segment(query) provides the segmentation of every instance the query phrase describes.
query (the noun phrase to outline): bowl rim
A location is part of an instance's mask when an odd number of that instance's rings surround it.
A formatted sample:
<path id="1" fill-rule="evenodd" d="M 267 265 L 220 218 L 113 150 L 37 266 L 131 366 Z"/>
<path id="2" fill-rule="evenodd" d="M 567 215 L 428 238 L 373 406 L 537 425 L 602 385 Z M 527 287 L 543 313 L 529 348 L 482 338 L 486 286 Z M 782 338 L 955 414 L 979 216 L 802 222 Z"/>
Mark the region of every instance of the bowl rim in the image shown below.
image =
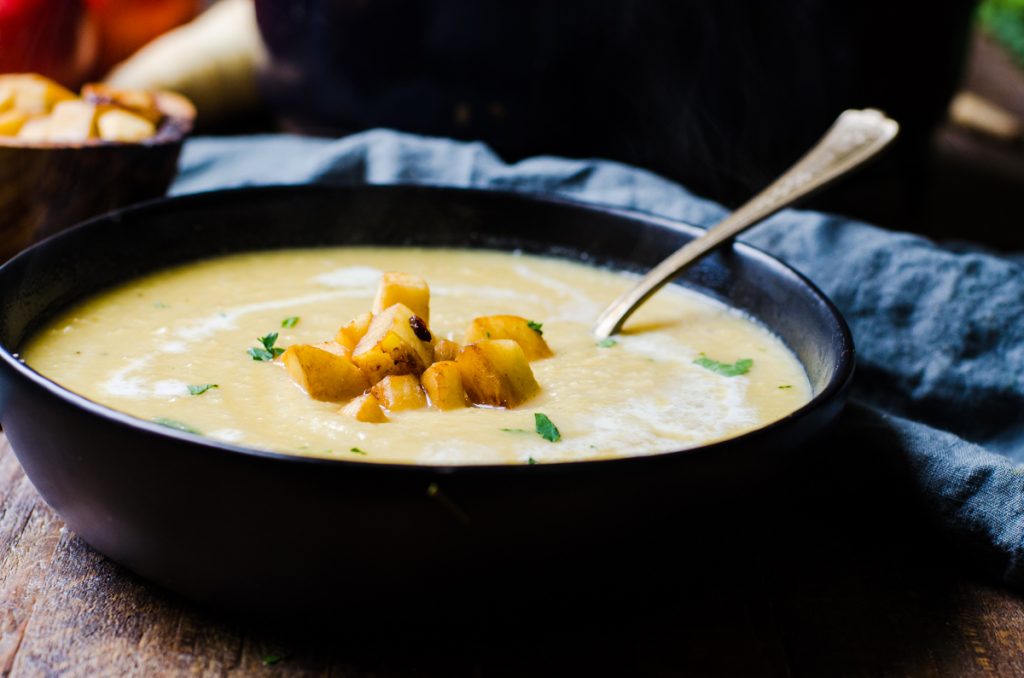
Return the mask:
<path id="1" fill-rule="evenodd" d="M 298 455 L 236 444 L 176 429 L 128 414 L 99 403 L 62 386 L 29 366 L 16 351 L 0 342 L 0 360 L 19 376 L 68 404 L 116 425 L 126 426 L 148 434 L 167 437 L 178 442 L 252 460 L 375 473 L 407 472 L 433 476 L 447 476 L 504 473 L 561 473 L 587 470 L 620 468 L 689 456 L 713 454 L 732 446 L 764 436 L 793 420 L 805 417 L 822 408 L 844 392 L 852 379 L 856 362 L 856 353 L 850 328 L 835 304 L 807 277 L 781 260 L 756 247 L 741 241 L 734 241 L 731 246 L 740 254 L 798 283 L 825 308 L 835 324 L 840 342 L 839 359 L 834 373 L 824 388 L 801 407 L 774 421 L 741 434 L 692 447 L 641 455 L 573 461 L 546 462 L 534 464 L 469 464 L 449 465 L 396 463 Z M 93 217 L 30 246 L 0 266 L 0 277 L 68 233 L 75 232 L 129 213 L 135 218 L 144 218 L 147 213 L 164 209 L 168 204 L 177 205 L 255 193 L 297 193 L 312 189 L 333 191 L 411 189 L 458 195 L 485 195 L 489 198 L 508 199 L 602 213 L 651 224 L 691 236 L 705 229 L 700 226 L 639 210 L 577 200 L 554 194 L 455 186 L 411 183 L 368 183 L 352 185 L 313 184 L 278 184 L 231 187 L 153 199 Z"/>

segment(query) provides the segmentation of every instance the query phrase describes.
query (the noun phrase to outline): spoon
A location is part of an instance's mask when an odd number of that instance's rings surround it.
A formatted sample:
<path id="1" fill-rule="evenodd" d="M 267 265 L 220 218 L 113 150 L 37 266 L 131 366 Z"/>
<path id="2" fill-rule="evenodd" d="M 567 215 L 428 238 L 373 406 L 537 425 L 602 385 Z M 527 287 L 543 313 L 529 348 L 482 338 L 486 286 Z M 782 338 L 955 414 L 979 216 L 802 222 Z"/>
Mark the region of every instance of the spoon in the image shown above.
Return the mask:
<path id="1" fill-rule="evenodd" d="M 896 137 L 899 129 L 897 122 L 875 109 L 851 110 L 843 112 L 816 145 L 782 175 L 760 193 L 701 235 L 685 245 L 652 269 L 636 286 L 619 297 L 600 315 L 592 330 L 596 338 L 601 341 L 620 331 L 623 324 L 639 306 L 691 264 L 718 246 L 800 199 L 826 186 L 876 155 Z"/>

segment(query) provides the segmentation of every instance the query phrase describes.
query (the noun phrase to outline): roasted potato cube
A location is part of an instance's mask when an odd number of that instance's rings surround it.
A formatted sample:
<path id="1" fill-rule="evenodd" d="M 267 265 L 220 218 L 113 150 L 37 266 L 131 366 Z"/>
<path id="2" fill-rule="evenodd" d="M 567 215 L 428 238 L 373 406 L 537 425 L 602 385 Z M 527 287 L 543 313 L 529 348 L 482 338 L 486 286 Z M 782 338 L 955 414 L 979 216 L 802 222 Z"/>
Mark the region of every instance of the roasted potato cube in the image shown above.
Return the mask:
<path id="1" fill-rule="evenodd" d="M 367 393 L 354 399 L 340 409 L 340 413 L 350 416 L 359 421 L 371 423 L 384 423 L 388 421 L 387 417 L 382 410 L 378 401 L 374 395 Z"/>
<path id="2" fill-rule="evenodd" d="M 156 134 L 156 126 L 148 120 L 133 113 L 118 109 L 114 109 L 105 112 L 98 118 L 98 127 L 100 139 L 107 141 L 130 143 L 138 142 L 150 138 Z"/>
<path id="3" fill-rule="evenodd" d="M 30 116 L 48 114 L 57 102 L 76 98 L 73 93 L 52 80 L 36 74 L 8 74 L 0 76 L 0 91 L 5 91 L 13 93 L 14 100 L 13 109 Z"/>
<path id="4" fill-rule="evenodd" d="M 58 142 L 80 142 L 96 137 L 97 128 L 96 124 L 97 108 L 95 104 L 79 100 L 60 101 L 55 105 L 51 114 L 47 134 L 48 141 Z"/>
<path id="5" fill-rule="evenodd" d="M 421 377 L 421 382 L 428 395 L 433 406 L 441 410 L 448 410 L 466 407 L 468 401 L 462 382 L 462 377 L 458 366 L 454 360 L 437 361 L 427 369 Z"/>
<path id="6" fill-rule="evenodd" d="M 372 387 L 371 392 L 382 406 L 392 412 L 426 407 L 427 403 L 426 397 L 416 376 L 409 374 L 407 375 L 391 375 L 386 377 Z"/>
<path id="7" fill-rule="evenodd" d="M 335 341 L 352 351 L 367 331 L 373 318 L 373 314 L 368 312 L 355 317 L 340 329 L 335 337 Z"/>
<path id="8" fill-rule="evenodd" d="M 418 338 L 412 324 L 419 318 L 406 306 L 400 303 L 392 305 L 374 317 L 366 333 L 359 341 L 352 353 L 352 359 L 374 384 L 389 375 L 414 374 L 419 376 L 433 361 L 433 344 Z"/>
<path id="9" fill-rule="evenodd" d="M 281 357 L 290 377 L 306 391 L 309 396 L 317 400 L 340 401 L 362 394 L 370 385 L 364 374 L 349 360 L 347 349 L 333 342 L 325 342 L 320 344 L 312 345 L 299 344 L 290 346 Z"/>
<path id="10" fill-rule="evenodd" d="M 509 339 L 482 340 L 464 347 L 456 362 L 459 368 L 464 388 L 471 401 L 476 404 L 508 408 L 514 407 L 528 400 L 537 394 L 540 388 L 532 372 L 523 350 L 517 342 Z"/>
<path id="11" fill-rule="evenodd" d="M 466 344 L 486 339 L 510 339 L 518 343 L 529 361 L 550 357 L 553 353 L 538 330 L 533 329 L 527 319 L 511 315 L 495 315 L 475 318 L 471 323 L 465 337 Z"/>
<path id="12" fill-rule="evenodd" d="M 385 272 L 380 283 L 373 306 L 373 312 L 376 314 L 395 304 L 403 304 L 409 308 L 427 324 L 429 324 L 429 310 L 430 292 L 426 281 L 418 276 L 402 272 Z"/>
<path id="13" fill-rule="evenodd" d="M 27 119 L 27 115 L 14 110 L 9 110 L 0 114 L 0 136 L 16 136 Z"/>
<path id="14" fill-rule="evenodd" d="M 153 94 L 142 90 L 123 90 L 99 83 L 94 83 L 83 86 L 81 93 L 84 100 L 93 104 L 106 105 L 113 105 L 142 117 L 154 124 L 159 123 L 163 115 Z"/>
<path id="15" fill-rule="evenodd" d="M 34 142 L 40 142 L 45 141 L 49 138 L 50 116 L 39 116 L 41 117 L 30 118 L 22 124 L 18 132 L 17 137 L 25 141 Z"/>
<path id="16" fill-rule="evenodd" d="M 453 361 L 457 359 L 458 355 L 461 351 L 461 347 L 458 343 L 445 339 L 439 339 L 435 342 L 434 349 L 434 357 L 435 361 Z"/>

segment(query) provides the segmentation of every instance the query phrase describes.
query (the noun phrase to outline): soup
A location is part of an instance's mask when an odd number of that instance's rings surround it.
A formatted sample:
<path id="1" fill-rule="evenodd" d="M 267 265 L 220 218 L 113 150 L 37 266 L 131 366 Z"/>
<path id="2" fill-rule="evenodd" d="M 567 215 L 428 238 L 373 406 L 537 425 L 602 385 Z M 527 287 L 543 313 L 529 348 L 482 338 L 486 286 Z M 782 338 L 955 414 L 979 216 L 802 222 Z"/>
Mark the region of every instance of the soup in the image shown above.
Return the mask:
<path id="1" fill-rule="evenodd" d="M 216 258 L 154 273 L 94 296 L 62 313 L 28 341 L 21 355 L 31 367 L 70 390 L 118 411 L 224 442 L 292 454 L 359 461 L 441 465 L 546 463 L 656 454 L 692 447 L 742 434 L 786 416 L 810 400 L 812 388 L 799 361 L 778 338 L 749 317 L 699 293 L 672 285 L 653 297 L 634 315 L 623 334 L 597 343 L 589 329 L 604 305 L 635 283 L 635 276 L 564 260 L 513 253 L 441 249 L 343 247 L 250 253 Z M 463 343 L 473 319 L 504 313 L 526 319 L 553 354 L 528 363 L 540 390 L 512 406 L 427 407 L 385 412 L 385 421 L 360 421 L 342 400 L 313 400 L 282 365 L 281 348 L 330 340 L 347 321 L 369 311 L 384 271 L 408 271 L 430 282 L 429 334 L 435 345 L 442 339 Z"/>

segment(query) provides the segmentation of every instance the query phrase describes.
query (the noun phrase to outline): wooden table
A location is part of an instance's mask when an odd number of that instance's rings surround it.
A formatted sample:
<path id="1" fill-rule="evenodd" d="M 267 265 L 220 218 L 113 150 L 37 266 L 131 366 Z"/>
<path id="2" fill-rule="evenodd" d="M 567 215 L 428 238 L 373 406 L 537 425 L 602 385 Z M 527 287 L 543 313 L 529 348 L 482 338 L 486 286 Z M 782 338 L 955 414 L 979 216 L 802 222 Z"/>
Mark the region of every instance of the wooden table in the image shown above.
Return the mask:
<path id="1" fill-rule="evenodd" d="M 201 610 L 151 586 L 92 550 L 71 532 L 37 494 L 0 435 L 0 672 L 3 676 L 169 674 L 327 674 L 344 676 L 457 675 L 622 675 L 917 676 L 1024 675 L 1024 603 L 1018 595 L 975 579 L 956 566 L 953 552 L 935 542 L 908 514 L 879 499 L 877 514 L 848 519 L 807 503 L 807 497 L 777 498 L 783 507 L 756 527 L 740 524 L 735 547 L 700 553 L 707 566 L 679 578 L 663 577 L 653 597 L 606 603 L 599 599 L 579 615 L 552 607 L 532 612 L 489 613 L 461 624 L 434 624 L 428 610 L 416 623 L 363 623 L 359 619 L 311 630 L 274 630 Z"/>

